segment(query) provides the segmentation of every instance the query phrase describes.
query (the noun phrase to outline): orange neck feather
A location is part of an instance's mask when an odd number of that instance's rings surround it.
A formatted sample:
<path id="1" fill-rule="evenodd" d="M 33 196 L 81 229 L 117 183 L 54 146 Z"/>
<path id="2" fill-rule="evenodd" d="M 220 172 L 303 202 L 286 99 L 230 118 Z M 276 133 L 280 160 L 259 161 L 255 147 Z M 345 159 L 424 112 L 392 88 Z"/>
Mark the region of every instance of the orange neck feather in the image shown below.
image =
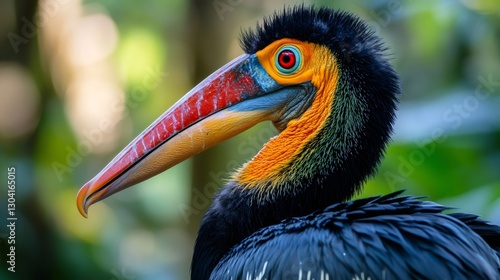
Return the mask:
<path id="1" fill-rule="evenodd" d="M 273 187 L 277 185 L 285 179 L 292 179 L 294 175 L 291 171 L 293 168 L 286 170 L 286 167 L 293 164 L 294 159 L 308 156 L 303 147 L 315 137 L 331 114 L 331 104 L 333 103 L 334 93 L 338 79 L 338 69 L 335 63 L 334 57 L 328 49 L 320 46 L 316 46 L 312 55 L 310 65 L 315 68 L 312 72 L 311 82 L 317 90 L 316 95 L 309 109 L 303 113 L 299 119 L 291 120 L 280 134 L 267 142 L 257 155 L 236 172 L 233 179 L 242 185 L 249 188 L 255 187 L 260 188 L 270 185 Z M 325 63 L 325 61 L 330 61 L 333 63 Z"/>

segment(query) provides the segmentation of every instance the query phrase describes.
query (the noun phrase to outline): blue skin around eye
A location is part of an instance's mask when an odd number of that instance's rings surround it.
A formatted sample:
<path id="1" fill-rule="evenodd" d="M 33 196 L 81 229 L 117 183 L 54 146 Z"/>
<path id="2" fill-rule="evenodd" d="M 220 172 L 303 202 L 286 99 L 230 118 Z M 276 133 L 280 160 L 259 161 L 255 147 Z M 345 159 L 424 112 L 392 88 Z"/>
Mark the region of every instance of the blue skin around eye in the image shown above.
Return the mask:
<path id="1" fill-rule="evenodd" d="M 311 101 L 315 91 L 310 81 L 295 85 L 282 85 L 275 81 L 267 72 L 260 63 L 256 55 L 252 54 L 246 61 L 242 62 L 237 72 L 245 73 L 249 73 L 255 85 L 254 91 L 246 93 L 242 92 L 243 97 L 241 101 L 227 108 L 227 110 L 232 111 L 246 112 L 253 111 L 273 111 L 280 110 L 283 118 L 293 117 L 301 114 Z"/>

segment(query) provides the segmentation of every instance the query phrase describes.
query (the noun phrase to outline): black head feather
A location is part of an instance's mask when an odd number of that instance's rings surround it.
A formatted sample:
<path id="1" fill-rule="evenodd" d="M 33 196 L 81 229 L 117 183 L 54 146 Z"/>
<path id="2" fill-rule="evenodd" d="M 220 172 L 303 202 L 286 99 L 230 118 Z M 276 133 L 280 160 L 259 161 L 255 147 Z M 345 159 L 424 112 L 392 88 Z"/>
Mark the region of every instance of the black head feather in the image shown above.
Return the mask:
<path id="1" fill-rule="evenodd" d="M 243 32 L 240 41 L 241 46 L 246 53 L 251 54 L 263 49 L 274 41 L 285 38 L 291 38 L 303 41 L 324 45 L 329 47 L 339 61 L 346 63 L 350 63 L 351 59 L 355 58 L 359 59 L 370 57 L 384 58 L 387 49 L 369 26 L 357 17 L 347 12 L 334 10 L 325 7 L 317 9 L 313 7 L 307 7 L 303 5 L 286 8 L 281 12 L 275 12 L 272 16 L 265 18 L 262 24 L 257 25 L 256 29 Z"/>

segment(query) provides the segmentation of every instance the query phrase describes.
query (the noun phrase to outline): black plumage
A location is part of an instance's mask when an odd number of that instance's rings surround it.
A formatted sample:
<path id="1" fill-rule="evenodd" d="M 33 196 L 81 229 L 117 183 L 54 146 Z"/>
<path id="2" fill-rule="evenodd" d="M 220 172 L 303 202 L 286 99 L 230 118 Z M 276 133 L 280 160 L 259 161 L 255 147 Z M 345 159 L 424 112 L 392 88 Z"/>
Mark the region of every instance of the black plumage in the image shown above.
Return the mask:
<path id="1" fill-rule="evenodd" d="M 294 172 L 294 180 L 285 180 L 262 195 L 262 190 L 240 185 L 237 181 L 231 181 L 220 191 L 203 219 L 195 247 L 192 265 L 192 279 L 329 279 L 364 279 L 459 279 L 463 278 L 500 279 L 500 262 L 498 256 L 500 228 L 480 220 L 476 216 L 463 214 L 446 215 L 441 212 L 447 208 L 431 202 L 425 202 L 413 197 L 400 197 L 398 193 L 382 197 L 345 202 L 361 189 L 362 183 L 374 173 L 389 140 L 399 93 L 399 80 L 387 58 L 387 50 L 376 35 L 360 20 L 351 14 L 326 8 L 314 9 L 302 5 L 277 13 L 264 21 L 256 30 L 243 33 L 241 44 L 246 53 L 255 53 L 278 39 L 291 38 L 327 46 L 335 57 L 339 70 L 339 79 L 332 105 L 332 114 L 315 138 L 305 145 L 304 153 L 309 153 L 305 163 L 303 157 L 294 158 L 289 166 L 283 166 L 283 172 Z"/>
<path id="2" fill-rule="evenodd" d="M 381 197 L 372 197 L 344 203 L 336 204 L 306 216 L 284 220 L 280 223 L 259 230 L 231 249 L 218 264 L 211 275 L 213 279 L 292 279 L 363 279 L 499 279 L 500 263 L 492 246 L 499 246 L 500 227 L 481 220 L 476 215 L 458 214 L 447 215 L 442 213 L 447 207 L 410 196 L 398 196 L 401 191 Z M 500 253 L 496 247 L 496 254 Z"/>

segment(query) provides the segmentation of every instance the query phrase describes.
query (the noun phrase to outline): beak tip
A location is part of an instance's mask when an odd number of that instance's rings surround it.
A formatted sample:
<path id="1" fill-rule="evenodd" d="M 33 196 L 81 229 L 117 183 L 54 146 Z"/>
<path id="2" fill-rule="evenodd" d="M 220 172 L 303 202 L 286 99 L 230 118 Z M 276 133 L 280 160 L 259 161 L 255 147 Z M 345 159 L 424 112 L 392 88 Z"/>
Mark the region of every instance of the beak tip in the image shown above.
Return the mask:
<path id="1" fill-rule="evenodd" d="M 83 217 L 83 218 L 87 219 L 88 218 L 88 214 L 84 212 L 79 211 L 81 212 L 80 213 Z"/>
<path id="2" fill-rule="evenodd" d="M 90 205 L 88 202 L 87 195 L 90 184 L 90 182 L 86 184 L 79 190 L 76 200 L 78 210 L 81 215 L 85 218 L 89 217 L 88 216 L 88 209 Z"/>
<path id="3" fill-rule="evenodd" d="M 86 207 L 80 207 L 80 205 L 78 205 L 78 210 L 81 215 L 85 218 L 88 218 L 88 208 Z"/>

